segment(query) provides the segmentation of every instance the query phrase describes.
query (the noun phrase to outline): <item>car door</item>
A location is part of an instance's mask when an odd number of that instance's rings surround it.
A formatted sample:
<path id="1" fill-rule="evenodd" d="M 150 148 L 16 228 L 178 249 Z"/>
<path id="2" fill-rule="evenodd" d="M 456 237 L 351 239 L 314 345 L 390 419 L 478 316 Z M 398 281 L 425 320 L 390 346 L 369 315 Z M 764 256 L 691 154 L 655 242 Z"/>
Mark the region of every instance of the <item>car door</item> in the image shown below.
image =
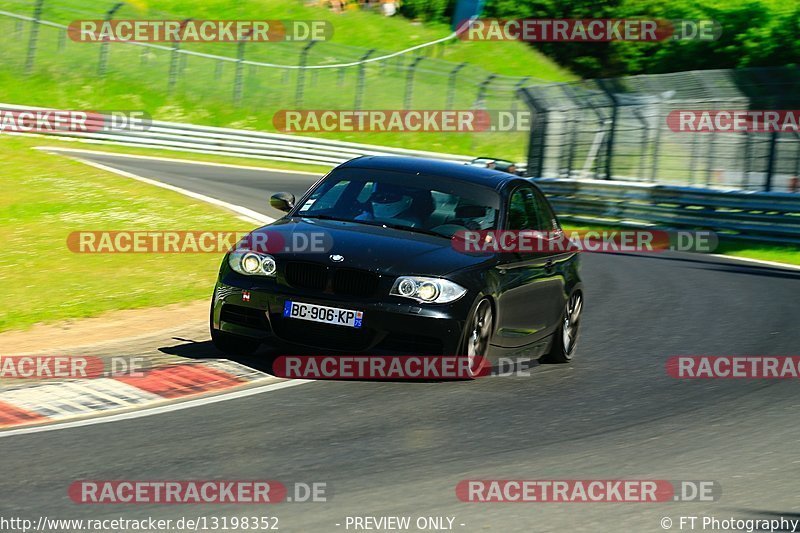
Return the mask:
<path id="1" fill-rule="evenodd" d="M 498 326 L 494 342 L 504 347 L 521 347 L 546 337 L 555 330 L 563 303 L 564 282 L 555 261 L 556 253 L 546 251 L 511 252 L 503 253 L 497 267 L 498 273 Z M 549 232 L 548 217 L 552 215 L 549 209 L 543 210 L 539 203 L 536 190 L 532 186 L 522 185 L 515 188 L 508 197 L 504 229 L 522 232 L 527 231 Z"/>

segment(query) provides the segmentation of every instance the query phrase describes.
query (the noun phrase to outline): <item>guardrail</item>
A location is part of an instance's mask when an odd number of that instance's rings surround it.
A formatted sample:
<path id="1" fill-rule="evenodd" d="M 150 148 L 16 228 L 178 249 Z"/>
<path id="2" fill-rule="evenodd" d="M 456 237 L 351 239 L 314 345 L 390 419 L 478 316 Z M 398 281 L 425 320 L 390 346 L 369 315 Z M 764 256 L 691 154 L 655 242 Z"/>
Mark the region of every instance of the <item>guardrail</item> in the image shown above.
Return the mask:
<path id="1" fill-rule="evenodd" d="M 725 191 L 612 181 L 543 178 L 534 180 L 546 195 L 562 218 L 578 222 L 635 225 L 652 225 L 675 228 L 698 228 L 711 229 L 726 237 L 789 244 L 800 244 L 800 195 L 788 193 Z"/>
<path id="2" fill-rule="evenodd" d="M 146 131 L 127 130 L 85 131 L 60 131 L 49 135 L 59 138 L 68 138 L 100 143 L 211 154 L 295 162 L 332 167 L 356 157 L 367 155 L 396 155 L 422 157 L 455 162 L 466 162 L 472 160 L 470 156 L 395 148 L 292 135 L 167 122 L 153 120 Z M 0 111 L 28 111 L 32 110 L 53 111 L 53 109 L 0 103 Z M 91 124 L 91 119 L 86 125 L 99 127 L 103 124 Z"/>
<path id="3" fill-rule="evenodd" d="M 713 190 L 616 181 L 546 178 L 534 180 L 547 195 L 562 217 L 576 222 L 665 226 L 669 227 L 711 229 L 730 237 L 780 243 L 800 244 L 800 194 Z M 132 131 L 60 132 L 54 136 L 87 142 L 184 151 L 199 153 L 287 161 L 331 167 L 358 156 L 369 155 L 406 155 L 463 163 L 472 160 L 470 156 L 394 148 L 307 137 L 158 121 L 153 121 L 148 131 Z M 0 110 L 18 111 L 48 108 L 0 104 Z"/>

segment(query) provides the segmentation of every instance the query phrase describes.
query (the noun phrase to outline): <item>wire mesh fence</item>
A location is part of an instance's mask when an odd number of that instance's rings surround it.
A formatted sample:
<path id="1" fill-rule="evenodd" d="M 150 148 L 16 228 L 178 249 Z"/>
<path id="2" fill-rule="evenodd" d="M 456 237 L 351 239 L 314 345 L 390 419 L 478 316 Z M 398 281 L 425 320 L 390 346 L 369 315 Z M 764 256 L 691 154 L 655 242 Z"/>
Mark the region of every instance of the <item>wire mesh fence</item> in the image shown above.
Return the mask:
<path id="1" fill-rule="evenodd" d="M 67 36 L 66 26 L 72 19 L 102 20 L 112 13 L 115 19 L 143 18 L 134 8 L 124 3 L 104 2 L 78 9 L 44 2 L 38 11 L 36 1 L 9 0 L 14 11 L 0 11 L 0 46 L 5 64 L 29 73 L 45 68 L 49 74 L 90 73 L 98 77 L 112 79 L 121 75 L 171 93 L 191 92 L 200 97 L 225 100 L 238 106 L 257 108 L 269 107 L 356 109 L 466 109 L 474 108 L 513 109 L 520 105 L 517 89 L 523 85 L 537 82 L 535 78 L 497 75 L 471 64 L 440 60 L 447 41 L 384 60 L 333 68 L 316 68 L 358 62 L 388 55 L 386 51 L 356 47 L 328 41 L 258 43 L 254 42 L 150 43 L 110 42 L 100 43 L 74 42 Z M 182 20 L 180 15 L 150 11 L 148 17 L 159 16 L 167 20 Z M 314 67 L 303 69 L 266 66 L 274 65 Z"/>
<path id="2" fill-rule="evenodd" d="M 154 119 L 275 132 L 274 118 L 283 110 L 509 110 L 526 109 L 518 88 L 544 81 L 532 76 L 504 76 L 471 64 L 443 60 L 451 48 L 460 46 L 457 38 L 450 36 L 402 53 L 346 45 L 336 41 L 250 42 L 75 42 L 66 31 L 69 24 L 78 20 L 139 20 L 143 19 L 186 20 L 186 14 L 166 13 L 151 8 L 144 14 L 129 3 L 105 0 L 82 4 L 64 0 L 0 0 L 0 75 L 10 89 L 4 98 L 5 102 L 49 107 L 102 110 L 117 109 L 146 110 Z M 508 158 L 519 162 L 524 157 L 528 134 L 525 128 L 509 131 L 407 133 L 386 130 L 376 137 L 368 132 L 347 133 L 318 131 L 315 136 L 417 149 Z M 32 97 L 22 86 L 36 87 Z M 53 87 L 44 95 L 41 87 Z"/>
<path id="3" fill-rule="evenodd" d="M 754 69 L 698 71 L 552 84 L 526 88 L 521 91 L 533 114 L 528 151 L 528 173 L 533 176 L 655 182 L 668 184 L 749 190 L 798 192 L 800 172 L 800 136 L 797 128 L 783 121 L 774 123 L 780 128 L 760 128 L 750 118 L 738 124 L 724 118 L 749 114 L 763 120 L 767 110 L 780 111 L 781 118 L 797 118 L 800 107 L 800 70 L 796 66 Z M 710 122 L 695 121 L 705 116 Z"/>

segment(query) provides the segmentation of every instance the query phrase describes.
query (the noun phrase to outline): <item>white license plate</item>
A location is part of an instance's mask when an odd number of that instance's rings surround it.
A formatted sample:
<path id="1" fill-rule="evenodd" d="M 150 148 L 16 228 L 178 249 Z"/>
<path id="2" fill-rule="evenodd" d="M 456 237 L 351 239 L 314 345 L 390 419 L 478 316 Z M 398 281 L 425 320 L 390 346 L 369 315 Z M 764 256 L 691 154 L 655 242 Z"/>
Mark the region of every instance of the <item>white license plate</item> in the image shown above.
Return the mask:
<path id="1" fill-rule="evenodd" d="M 349 309 L 344 309 L 300 302 L 286 301 L 284 306 L 283 317 L 292 318 L 351 327 L 358 328 L 362 327 L 363 312 Z"/>

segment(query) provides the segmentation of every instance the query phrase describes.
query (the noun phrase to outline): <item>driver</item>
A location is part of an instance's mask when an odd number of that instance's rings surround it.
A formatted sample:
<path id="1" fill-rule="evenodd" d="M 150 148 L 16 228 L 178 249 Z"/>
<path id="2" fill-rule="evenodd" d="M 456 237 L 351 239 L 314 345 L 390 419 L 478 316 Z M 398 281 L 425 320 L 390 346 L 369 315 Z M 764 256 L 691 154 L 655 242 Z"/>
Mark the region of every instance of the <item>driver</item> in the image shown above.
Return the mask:
<path id="1" fill-rule="evenodd" d="M 371 194 L 366 203 L 366 210 L 354 218 L 358 220 L 383 220 L 388 221 L 392 220 L 404 222 L 411 226 L 421 226 L 424 216 L 419 211 L 423 208 L 424 196 L 430 197 L 430 191 L 413 189 L 389 183 L 375 183 Z"/>

